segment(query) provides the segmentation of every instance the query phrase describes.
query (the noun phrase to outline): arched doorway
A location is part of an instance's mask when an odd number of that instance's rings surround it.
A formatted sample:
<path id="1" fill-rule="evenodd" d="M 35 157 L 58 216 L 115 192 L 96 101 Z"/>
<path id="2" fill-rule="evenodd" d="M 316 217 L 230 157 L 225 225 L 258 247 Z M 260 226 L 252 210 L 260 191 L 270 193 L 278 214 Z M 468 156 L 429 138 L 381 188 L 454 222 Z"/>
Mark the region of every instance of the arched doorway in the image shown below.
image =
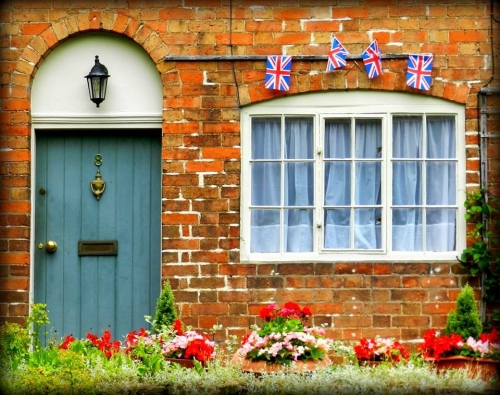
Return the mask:
<path id="1" fill-rule="evenodd" d="M 84 337 L 87 332 L 100 334 L 104 330 L 110 330 L 114 338 L 121 340 L 126 333 L 145 325 L 144 316 L 153 314 L 161 284 L 161 132 L 162 88 L 160 76 L 153 62 L 141 48 L 131 41 L 112 34 L 91 33 L 71 39 L 55 49 L 41 66 L 34 80 L 32 99 L 34 181 L 32 185 L 34 204 L 32 286 L 34 302 L 47 303 L 51 325 L 47 338 L 69 335 Z M 85 77 L 93 66 L 95 55 L 99 55 L 101 63 L 107 67 L 110 75 L 106 100 L 97 108 L 89 99 Z M 99 196 L 92 191 L 91 181 L 100 177 L 107 183 L 103 192 Z"/>

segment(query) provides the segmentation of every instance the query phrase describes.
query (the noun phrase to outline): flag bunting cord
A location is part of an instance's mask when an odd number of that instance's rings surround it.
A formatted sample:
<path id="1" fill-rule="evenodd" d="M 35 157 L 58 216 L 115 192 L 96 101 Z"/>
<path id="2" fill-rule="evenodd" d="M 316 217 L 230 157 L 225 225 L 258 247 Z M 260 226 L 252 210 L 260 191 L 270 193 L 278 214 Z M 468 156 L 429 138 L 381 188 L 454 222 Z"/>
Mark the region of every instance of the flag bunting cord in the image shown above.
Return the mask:
<path id="1" fill-rule="evenodd" d="M 266 55 L 206 55 L 184 56 L 165 56 L 163 61 L 265 61 L 269 57 Z M 328 60 L 328 55 L 287 55 L 292 56 L 293 60 L 306 61 L 324 61 Z M 407 54 L 381 54 L 382 59 L 406 59 L 410 56 Z M 362 60 L 362 54 L 357 55 L 346 55 L 346 60 Z"/>

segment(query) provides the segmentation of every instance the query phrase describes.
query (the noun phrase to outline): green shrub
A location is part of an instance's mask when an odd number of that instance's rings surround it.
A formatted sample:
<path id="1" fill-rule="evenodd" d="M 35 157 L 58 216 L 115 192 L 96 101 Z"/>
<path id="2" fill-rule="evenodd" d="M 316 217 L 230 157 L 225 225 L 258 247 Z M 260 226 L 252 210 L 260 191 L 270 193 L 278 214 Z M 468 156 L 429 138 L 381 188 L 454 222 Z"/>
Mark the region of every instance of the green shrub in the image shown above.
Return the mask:
<path id="1" fill-rule="evenodd" d="M 16 323 L 6 322 L 0 328 L 0 368 L 4 370 L 7 366 L 11 365 L 15 370 L 20 363 L 27 360 L 29 356 L 30 338 L 29 330 Z"/>
<path id="2" fill-rule="evenodd" d="M 173 324 L 177 317 L 177 312 L 175 306 L 175 302 L 173 293 L 169 282 L 165 281 L 163 289 L 158 299 L 155 312 L 153 323 L 153 328 L 155 332 L 160 333 L 162 326 L 169 326 Z"/>
<path id="3" fill-rule="evenodd" d="M 459 334 L 465 341 L 470 337 L 477 339 L 482 332 L 482 324 L 474 296 L 474 291 L 467 283 L 462 289 L 457 298 L 456 309 L 452 311 L 448 314 L 446 327 L 445 329 L 448 336 L 452 333 Z"/>

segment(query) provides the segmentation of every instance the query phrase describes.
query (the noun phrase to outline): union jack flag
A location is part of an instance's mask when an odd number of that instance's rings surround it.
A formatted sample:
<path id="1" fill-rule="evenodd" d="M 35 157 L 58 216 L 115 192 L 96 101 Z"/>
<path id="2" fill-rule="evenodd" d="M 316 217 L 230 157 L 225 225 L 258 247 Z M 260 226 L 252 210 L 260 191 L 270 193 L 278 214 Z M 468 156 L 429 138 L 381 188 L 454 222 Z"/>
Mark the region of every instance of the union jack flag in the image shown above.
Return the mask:
<path id="1" fill-rule="evenodd" d="M 267 61 L 266 67 L 265 86 L 267 89 L 271 89 L 283 91 L 288 91 L 289 89 L 290 82 L 291 64 L 292 56 L 268 56 Z"/>
<path id="2" fill-rule="evenodd" d="M 367 48 L 362 55 L 363 61 L 369 78 L 374 78 L 378 76 L 378 75 L 382 73 L 382 68 L 381 55 L 378 44 L 377 40 L 374 40 Z"/>
<path id="3" fill-rule="evenodd" d="M 336 37 L 333 37 L 331 48 L 328 55 L 328 59 L 326 71 L 332 71 L 337 68 L 345 66 L 347 64 L 345 59 L 348 52 L 338 40 Z"/>
<path id="4" fill-rule="evenodd" d="M 420 55 L 409 55 L 408 61 L 407 78 L 407 85 L 411 87 L 423 90 L 430 90 L 433 58 L 433 54 L 422 54 Z"/>

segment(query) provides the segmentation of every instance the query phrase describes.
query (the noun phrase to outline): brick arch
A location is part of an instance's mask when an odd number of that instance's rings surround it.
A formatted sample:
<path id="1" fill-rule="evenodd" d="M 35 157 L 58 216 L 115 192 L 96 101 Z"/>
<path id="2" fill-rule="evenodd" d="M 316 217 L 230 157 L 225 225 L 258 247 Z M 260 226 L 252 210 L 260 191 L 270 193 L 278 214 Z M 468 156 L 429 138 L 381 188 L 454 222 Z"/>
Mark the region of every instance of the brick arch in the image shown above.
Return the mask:
<path id="1" fill-rule="evenodd" d="M 19 75 L 19 86 L 29 88 L 40 65 L 50 52 L 62 43 L 72 37 L 91 32 L 104 32 L 113 33 L 130 39 L 142 47 L 148 54 L 156 65 L 157 69 L 161 73 L 162 59 L 169 53 L 166 44 L 162 41 L 157 32 L 138 20 L 119 13 L 103 12 L 88 12 L 75 15 L 70 15 L 51 24 L 35 37 L 31 41 L 22 52 L 15 66 L 14 73 Z M 29 89 L 26 90 L 26 97 L 21 99 L 29 100 Z"/>
<path id="2" fill-rule="evenodd" d="M 453 81 L 448 81 L 438 78 L 440 71 L 436 70 L 432 82 L 431 88 L 428 92 L 406 86 L 406 77 L 407 59 L 390 59 L 383 61 L 383 74 L 375 79 L 368 79 L 362 62 L 348 63 L 347 67 L 331 72 L 326 72 L 321 62 L 320 68 L 311 68 L 307 62 L 298 62 L 292 66 L 290 90 L 286 92 L 269 90 L 264 87 L 264 78 L 258 79 L 252 78 L 245 87 L 241 105 L 251 104 L 280 97 L 310 92 L 341 90 L 376 90 L 402 92 L 431 96 L 462 104 L 468 103 L 468 98 L 474 96 L 470 86 L 462 81 L 458 83 Z"/>

